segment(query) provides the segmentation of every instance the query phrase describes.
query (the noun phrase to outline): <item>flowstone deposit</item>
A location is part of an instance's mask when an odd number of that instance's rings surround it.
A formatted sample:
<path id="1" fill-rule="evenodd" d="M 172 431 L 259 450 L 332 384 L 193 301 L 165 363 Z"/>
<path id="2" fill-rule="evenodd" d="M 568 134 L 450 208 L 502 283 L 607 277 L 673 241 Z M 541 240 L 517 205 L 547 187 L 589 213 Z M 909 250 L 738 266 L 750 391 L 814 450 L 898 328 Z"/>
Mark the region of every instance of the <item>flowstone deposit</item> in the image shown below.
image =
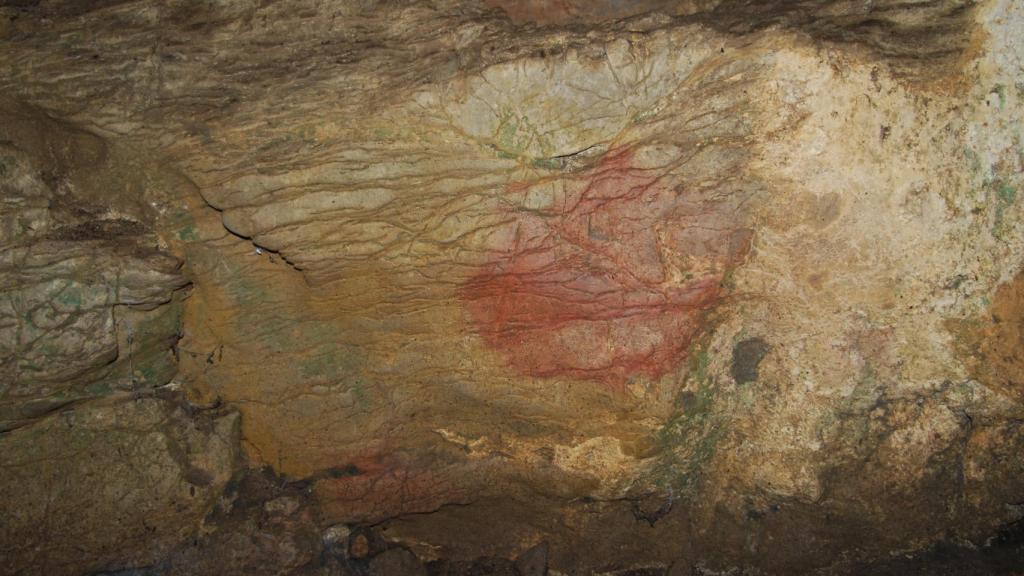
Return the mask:
<path id="1" fill-rule="evenodd" d="M 653 0 L 649 1 L 491 0 L 200 2 L 21 0 L 0 3 L 0 472 L 1 574 L 884 574 L 919 568 L 930 573 L 1013 573 L 1024 515 L 1024 367 L 1022 363 L 1024 8 L 1017 0 L 825 1 Z"/>

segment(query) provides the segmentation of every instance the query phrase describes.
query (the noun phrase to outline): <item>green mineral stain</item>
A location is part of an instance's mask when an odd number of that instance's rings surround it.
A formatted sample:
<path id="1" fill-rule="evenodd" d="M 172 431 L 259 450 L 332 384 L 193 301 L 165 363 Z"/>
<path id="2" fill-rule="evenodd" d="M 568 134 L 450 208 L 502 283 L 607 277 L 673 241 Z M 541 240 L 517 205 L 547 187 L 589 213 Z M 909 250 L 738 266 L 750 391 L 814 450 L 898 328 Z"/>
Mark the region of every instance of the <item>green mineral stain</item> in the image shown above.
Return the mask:
<path id="1" fill-rule="evenodd" d="M 213 250 L 200 246 L 193 246 L 186 261 L 191 261 L 193 265 L 208 269 L 218 286 L 222 287 L 226 294 L 238 304 L 241 312 L 240 320 L 247 324 L 249 328 L 263 324 L 266 317 L 261 307 L 272 304 L 269 291 L 254 278 L 231 257 L 225 257 Z"/>
<path id="2" fill-rule="evenodd" d="M 843 406 L 846 411 L 860 413 L 866 412 L 876 405 L 882 393 L 884 386 L 879 380 L 875 368 L 869 364 L 865 364 L 862 368 L 856 384 L 850 395 L 843 400 Z"/>
<path id="3" fill-rule="evenodd" d="M 137 343 L 152 339 L 163 339 L 178 333 L 182 322 L 183 306 L 182 301 L 175 300 L 170 303 L 157 308 L 134 320 L 133 327 Z"/>
<path id="4" fill-rule="evenodd" d="M 134 336 L 131 344 L 125 341 L 125 331 L 121 333 L 121 343 L 117 360 L 101 378 L 89 386 L 88 392 L 103 393 L 110 390 L 124 390 L 128 383 L 147 388 L 161 386 L 170 381 L 177 372 L 177 365 L 169 344 L 180 331 L 182 322 L 183 304 L 179 296 L 169 303 L 150 311 L 135 311 L 127 310 L 120 313 L 118 321 L 124 330 L 130 325 Z"/>
<path id="5" fill-rule="evenodd" d="M 1001 84 L 996 84 L 993 89 L 992 92 L 996 94 L 999 100 L 999 111 L 1001 112 L 1005 109 L 1006 99 L 1006 87 Z"/>
<path id="6" fill-rule="evenodd" d="M 192 224 L 188 224 L 180 228 L 177 232 L 177 236 L 179 240 L 189 242 L 198 240 L 198 235 L 197 235 L 195 226 Z"/>
<path id="7" fill-rule="evenodd" d="M 733 290 L 737 287 L 736 283 L 735 272 L 735 268 L 729 267 L 725 272 L 720 283 L 721 287 L 728 290 Z"/>
<path id="8" fill-rule="evenodd" d="M 996 198 L 995 217 L 992 233 L 997 237 L 1002 237 L 1006 231 L 1005 210 L 1015 203 L 1017 196 L 1017 187 L 1000 179 L 991 183 L 991 187 L 994 188 Z"/>
<path id="9" fill-rule="evenodd" d="M 177 231 L 175 235 L 177 239 L 183 242 L 196 242 L 199 238 L 199 234 L 196 228 L 196 221 L 192 216 L 185 211 L 177 220 Z"/>
<path id="10" fill-rule="evenodd" d="M 495 150 L 496 154 L 499 158 L 506 159 L 517 159 L 518 157 L 517 155 L 507 152 L 495 146 L 493 149 Z"/>
<path id="11" fill-rule="evenodd" d="M 179 241 L 190 242 L 198 240 L 198 236 L 197 229 L 194 217 L 185 209 L 178 209 L 169 215 L 168 222 L 170 229 L 175 230 L 174 235 Z"/>
<path id="12" fill-rule="evenodd" d="M 561 163 L 557 159 L 553 158 L 536 158 L 531 161 L 531 166 L 544 169 L 557 169 L 561 167 Z"/>
<path id="13" fill-rule="evenodd" d="M 113 388 L 108 380 L 104 379 L 89 383 L 85 388 L 85 392 L 89 395 L 96 396 L 103 396 L 108 395 L 113 392 Z"/>
<path id="14" fill-rule="evenodd" d="M 56 296 L 56 301 L 66 306 L 76 308 L 81 308 L 83 303 L 83 297 L 81 289 L 75 284 L 69 282 Z"/>
<path id="15" fill-rule="evenodd" d="M 720 420 L 714 411 L 716 396 L 716 386 L 708 371 L 710 359 L 707 350 L 702 348 L 692 355 L 689 378 L 697 383 L 696 392 L 685 392 L 681 397 L 679 410 L 671 416 L 656 434 L 656 440 L 660 450 L 660 456 L 654 470 L 655 483 L 664 488 L 670 488 L 682 495 L 692 494 L 700 485 L 704 468 L 714 455 L 718 443 L 724 433 Z"/>
<path id="16" fill-rule="evenodd" d="M 369 398 L 365 388 L 366 383 L 362 379 L 358 378 L 351 383 L 350 389 L 356 401 L 360 405 L 365 405 L 369 403 Z"/>
<path id="17" fill-rule="evenodd" d="M 655 117 L 656 113 L 654 109 L 645 109 L 647 110 L 631 111 L 629 119 L 629 124 L 636 125 L 642 124 Z"/>
<path id="18" fill-rule="evenodd" d="M 518 121 L 514 118 L 505 118 L 499 126 L 497 131 L 496 140 L 499 148 L 517 154 L 522 151 L 518 148 L 515 137 L 519 126 Z"/>
<path id="19" fill-rule="evenodd" d="M 964 148 L 964 155 L 973 173 L 981 173 L 982 169 L 982 164 L 980 156 L 972 148 Z"/>
<path id="20" fill-rule="evenodd" d="M 528 148 L 535 146 L 540 149 L 543 156 L 550 156 L 550 146 L 548 141 L 538 129 L 530 123 L 529 117 L 525 115 L 520 116 L 511 110 L 506 110 L 501 113 L 499 124 L 494 133 L 492 147 L 500 158 L 509 159 L 518 159 L 524 156 Z M 546 158 L 529 159 L 529 163 L 550 161 Z"/>
<path id="21" fill-rule="evenodd" d="M 6 156 L 0 156 L 0 177 L 6 176 L 11 169 L 16 165 L 16 159 L 12 156 Z"/>
<path id="22" fill-rule="evenodd" d="M 38 352 L 43 356 L 48 357 L 61 356 L 62 352 L 56 345 L 51 343 L 48 343 L 43 345 L 38 348 Z"/>
<path id="23" fill-rule="evenodd" d="M 361 374 L 363 366 L 365 362 L 362 354 L 353 348 L 332 344 L 323 344 L 314 352 L 314 356 L 299 363 L 299 372 L 303 378 L 322 382 L 339 383 L 345 385 L 359 404 L 364 405 L 368 403 L 369 399 L 366 389 L 366 383 Z"/>
<path id="24" fill-rule="evenodd" d="M 710 357 L 706 349 L 703 348 L 697 351 L 691 364 L 691 368 L 693 376 L 697 381 L 702 382 L 707 381 L 709 377 L 708 373 L 708 369 L 710 361 Z"/>
<path id="25" fill-rule="evenodd" d="M 159 381 L 159 376 L 160 372 L 157 366 L 149 365 L 144 365 L 135 369 L 137 377 L 142 383 L 149 384 L 153 384 Z"/>
<path id="26" fill-rule="evenodd" d="M 1009 183 L 1001 182 L 996 188 L 997 194 L 999 199 L 1003 204 L 1008 205 L 1012 204 L 1016 201 L 1017 191 L 1016 187 Z"/>
<path id="27" fill-rule="evenodd" d="M 315 352 L 313 357 L 299 362 L 299 372 L 305 378 L 312 378 L 336 381 L 342 378 L 356 373 L 362 363 L 358 354 L 341 347 L 327 344 L 322 346 Z"/>

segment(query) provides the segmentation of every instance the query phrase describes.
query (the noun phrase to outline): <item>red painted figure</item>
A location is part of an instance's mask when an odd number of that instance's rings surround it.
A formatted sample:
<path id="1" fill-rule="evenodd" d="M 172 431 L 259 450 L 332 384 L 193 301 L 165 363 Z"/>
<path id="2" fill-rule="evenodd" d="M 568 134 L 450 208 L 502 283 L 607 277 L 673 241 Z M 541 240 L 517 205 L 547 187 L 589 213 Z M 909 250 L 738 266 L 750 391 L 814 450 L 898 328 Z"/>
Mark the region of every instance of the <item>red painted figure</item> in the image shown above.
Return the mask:
<path id="1" fill-rule="evenodd" d="M 662 170 L 636 167 L 633 150 L 610 150 L 599 164 L 578 179 L 566 182 L 565 201 L 546 212 L 516 211 L 516 233 L 496 254 L 493 261 L 464 285 L 460 294 L 469 311 L 474 329 L 520 373 L 540 377 L 563 377 L 599 381 L 620 390 L 633 375 L 660 376 L 677 365 L 700 330 L 700 313 L 715 304 L 723 294 L 721 282 L 727 269 L 748 249 L 750 233 L 735 224 L 733 213 L 722 213 L 723 203 L 669 183 L 679 178 L 664 175 Z"/>

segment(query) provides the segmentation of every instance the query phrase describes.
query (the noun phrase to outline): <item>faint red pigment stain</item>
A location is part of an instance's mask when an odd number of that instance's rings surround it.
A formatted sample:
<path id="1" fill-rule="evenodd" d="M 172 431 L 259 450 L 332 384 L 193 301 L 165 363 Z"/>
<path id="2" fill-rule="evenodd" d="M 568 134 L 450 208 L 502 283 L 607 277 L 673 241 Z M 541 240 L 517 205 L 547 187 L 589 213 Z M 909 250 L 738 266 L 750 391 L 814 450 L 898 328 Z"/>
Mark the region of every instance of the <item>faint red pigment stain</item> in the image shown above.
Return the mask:
<path id="1" fill-rule="evenodd" d="M 473 329 L 519 373 L 537 377 L 561 377 L 598 381 L 620 390 L 630 378 L 640 375 L 659 377 L 680 363 L 701 328 L 701 313 L 721 300 L 724 294 L 720 284 L 725 273 L 748 249 L 750 233 L 736 224 L 735 205 L 708 199 L 708 195 L 689 194 L 654 170 L 637 168 L 631 149 L 609 151 L 600 163 L 580 178 L 566 183 L 564 201 L 545 212 L 514 210 L 515 230 L 483 269 L 461 287 L 460 296 L 468 310 Z"/>
<path id="2" fill-rule="evenodd" d="M 338 468 L 314 484 L 314 492 L 321 504 L 323 513 L 335 522 L 374 522 L 404 514 L 430 512 L 448 503 L 465 502 L 464 491 L 448 477 L 448 470 L 442 467 L 435 470 L 414 464 L 393 456 L 378 455 L 374 458 L 366 458 Z"/>

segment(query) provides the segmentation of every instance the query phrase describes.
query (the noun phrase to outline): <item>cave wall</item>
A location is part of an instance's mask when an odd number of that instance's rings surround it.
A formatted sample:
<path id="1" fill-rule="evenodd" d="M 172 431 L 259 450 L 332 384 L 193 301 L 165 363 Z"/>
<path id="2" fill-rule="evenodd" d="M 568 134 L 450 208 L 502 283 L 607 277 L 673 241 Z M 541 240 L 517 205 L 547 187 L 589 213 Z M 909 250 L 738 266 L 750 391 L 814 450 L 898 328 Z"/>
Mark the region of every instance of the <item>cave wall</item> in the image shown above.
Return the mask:
<path id="1" fill-rule="evenodd" d="M 1021 232 L 1023 12 L 1019 2 L 559 2 L 140 2 L 0 4 L 0 185 L 3 191 L 0 269 L 0 489 L 6 502 L 0 538 L 9 573 L 80 573 L 144 567 L 154 573 L 283 573 L 324 570 L 339 530 L 370 526 L 426 561 L 513 557 L 548 541 L 552 569 L 568 573 L 676 566 L 747 567 L 773 573 L 852 569 L 857 561 L 921 549 L 940 539 L 978 542 L 1022 516 Z"/>

